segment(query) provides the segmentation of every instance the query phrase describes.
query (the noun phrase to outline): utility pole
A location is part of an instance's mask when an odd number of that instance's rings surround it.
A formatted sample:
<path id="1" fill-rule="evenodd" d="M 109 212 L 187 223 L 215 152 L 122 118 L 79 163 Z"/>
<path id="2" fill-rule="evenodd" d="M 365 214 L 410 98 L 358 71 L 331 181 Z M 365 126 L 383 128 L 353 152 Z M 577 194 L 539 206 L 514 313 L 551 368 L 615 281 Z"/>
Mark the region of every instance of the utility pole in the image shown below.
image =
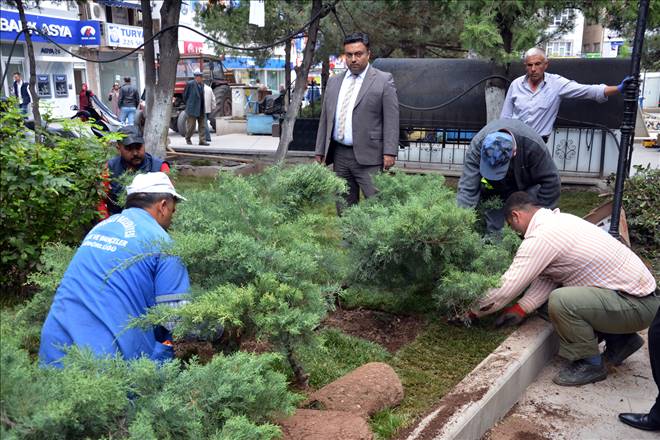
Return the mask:
<path id="1" fill-rule="evenodd" d="M 632 147 L 637 110 L 639 87 L 639 77 L 641 58 L 649 6 L 649 0 L 640 0 L 631 61 L 631 68 L 630 75 L 634 78 L 626 86 L 624 90 L 624 110 L 621 128 L 621 140 L 615 184 L 612 213 L 609 232 L 615 239 L 620 237 L 619 230 L 624 184 L 629 172 L 628 151 L 632 151 Z"/>

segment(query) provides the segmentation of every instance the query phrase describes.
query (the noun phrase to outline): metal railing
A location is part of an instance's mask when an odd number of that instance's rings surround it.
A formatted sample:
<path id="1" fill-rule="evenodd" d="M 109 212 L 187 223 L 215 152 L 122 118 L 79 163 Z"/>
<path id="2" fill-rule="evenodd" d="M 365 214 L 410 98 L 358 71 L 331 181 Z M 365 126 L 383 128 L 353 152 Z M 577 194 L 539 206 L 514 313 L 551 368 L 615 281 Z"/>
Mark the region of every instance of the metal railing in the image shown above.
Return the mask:
<path id="1" fill-rule="evenodd" d="M 557 127 L 550 136 L 547 147 L 561 174 L 582 177 L 603 177 L 616 170 L 616 159 L 618 155 L 617 143 L 621 137 L 619 131 L 613 131 L 614 135 L 605 129 L 591 128 Z M 478 130 L 468 130 L 443 128 L 434 129 L 409 127 L 401 129 L 398 161 L 418 167 L 459 172 L 461 171 L 471 140 Z"/>

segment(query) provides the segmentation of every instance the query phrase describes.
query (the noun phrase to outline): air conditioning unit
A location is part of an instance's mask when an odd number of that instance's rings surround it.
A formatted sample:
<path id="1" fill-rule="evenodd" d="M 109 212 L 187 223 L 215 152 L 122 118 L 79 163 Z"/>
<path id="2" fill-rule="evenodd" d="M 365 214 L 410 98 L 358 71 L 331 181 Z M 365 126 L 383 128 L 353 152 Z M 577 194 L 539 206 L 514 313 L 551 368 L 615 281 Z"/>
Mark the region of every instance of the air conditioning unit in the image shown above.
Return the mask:
<path id="1" fill-rule="evenodd" d="M 90 6 L 90 18 L 91 20 L 106 21 L 105 9 L 104 7 L 100 5 L 95 3 L 91 3 Z"/>

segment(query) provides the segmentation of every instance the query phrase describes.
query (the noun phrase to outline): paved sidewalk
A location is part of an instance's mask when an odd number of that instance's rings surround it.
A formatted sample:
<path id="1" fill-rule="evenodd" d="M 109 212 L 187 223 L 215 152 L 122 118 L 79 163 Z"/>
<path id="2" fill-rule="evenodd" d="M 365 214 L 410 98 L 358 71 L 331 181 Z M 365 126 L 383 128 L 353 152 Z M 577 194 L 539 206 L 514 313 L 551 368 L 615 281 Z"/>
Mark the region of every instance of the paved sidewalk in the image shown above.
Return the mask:
<path id="1" fill-rule="evenodd" d="M 279 138 L 265 135 L 230 134 L 217 136 L 212 133 L 210 146 L 199 146 L 197 133 L 192 138 L 192 145 L 187 145 L 184 137 L 170 129 L 169 135 L 170 143 L 170 147 L 179 152 L 209 153 L 214 154 L 273 154 L 277 149 Z"/>
<path id="2" fill-rule="evenodd" d="M 618 421 L 617 415 L 621 412 L 648 412 L 654 401 L 658 391 L 652 377 L 649 360 L 648 348 L 646 344 L 620 366 L 610 368 L 608 378 L 600 382 L 580 387 L 561 387 L 554 384 L 552 378 L 563 364 L 563 360 L 557 356 L 553 360 L 539 375 L 523 394 L 518 403 L 507 416 L 484 436 L 484 440 L 502 440 L 521 439 L 540 440 L 544 439 L 587 440 L 643 440 L 660 439 L 658 432 L 646 432 L 629 427 Z M 646 341 L 646 331 L 641 333 Z"/>

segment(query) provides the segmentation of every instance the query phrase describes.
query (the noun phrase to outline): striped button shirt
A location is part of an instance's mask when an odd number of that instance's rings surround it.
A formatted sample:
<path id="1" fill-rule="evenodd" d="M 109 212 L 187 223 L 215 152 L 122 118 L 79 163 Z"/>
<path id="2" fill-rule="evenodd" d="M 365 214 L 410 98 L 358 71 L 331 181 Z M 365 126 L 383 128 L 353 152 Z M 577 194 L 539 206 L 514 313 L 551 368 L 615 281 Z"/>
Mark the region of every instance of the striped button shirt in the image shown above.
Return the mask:
<path id="1" fill-rule="evenodd" d="M 551 292 L 558 287 L 567 286 L 589 286 L 616 290 L 641 297 L 654 292 L 656 283 L 651 273 L 638 256 L 626 246 L 600 228 L 576 216 L 544 208 L 538 210 L 533 216 L 520 246 L 510 267 L 502 277 L 502 287 L 489 290 L 484 298 L 478 302 L 478 309 L 473 312 L 478 315 L 490 314 L 502 308 L 528 288 L 518 303 L 528 314 L 546 302 Z"/>

